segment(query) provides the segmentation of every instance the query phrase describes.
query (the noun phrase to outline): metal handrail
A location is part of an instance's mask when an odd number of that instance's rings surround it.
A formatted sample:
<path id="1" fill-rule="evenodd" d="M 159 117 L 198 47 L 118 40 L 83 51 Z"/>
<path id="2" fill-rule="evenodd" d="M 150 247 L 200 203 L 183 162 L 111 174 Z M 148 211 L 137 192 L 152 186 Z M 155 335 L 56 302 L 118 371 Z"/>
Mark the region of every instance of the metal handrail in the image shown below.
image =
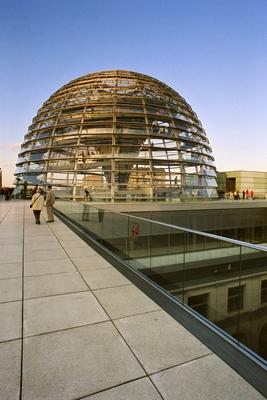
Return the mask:
<path id="1" fill-rule="evenodd" d="M 122 216 L 124 216 L 155 224 L 166 227 L 187 232 L 214 239 L 219 240 L 230 243 L 260 251 L 267 252 L 267 246 L 256 245 L 251 243 L 244 242 L 236 239 L 232 239 L 210 233 L 199 231 L 192 229 L 170 224 L 164 222 L 156 221 L 147 218 L 139 217 L 134 215 L 121 212 L 115 211 L 106 210 L 102 208 L 98 208 L 92 205 L 86 204 L 82 204 L 91 207 L 97 209 L 95 210 L 99 210 L 99 209 L 103 211 L 108 212 Z"/>

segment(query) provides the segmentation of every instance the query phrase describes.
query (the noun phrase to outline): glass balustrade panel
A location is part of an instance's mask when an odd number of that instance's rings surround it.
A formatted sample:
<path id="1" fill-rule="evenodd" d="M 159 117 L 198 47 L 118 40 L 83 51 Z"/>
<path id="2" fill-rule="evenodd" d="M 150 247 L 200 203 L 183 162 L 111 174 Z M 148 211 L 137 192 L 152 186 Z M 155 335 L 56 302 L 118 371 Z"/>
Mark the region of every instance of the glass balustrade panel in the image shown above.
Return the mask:
<path id="1" fill-rule="evenodd" d="M 145 275 L 149 274 L 150 266 L 149 235 L 150 223 L 146 221 L 130 216 L 129 215 L 128 226 L 127 242 L 128 256 L 128 263 L 133 267 L 141 271 Z"/>
<path id="2" fill-rule="evenodd" d="M 260 356 L 266 360 L 267 360 L 267 252 L 262 251 L 244 246 L 241 246 L 241 278 L 240 283 L 241 289 L 239 295 L 240 313 L 238 330 L 232 334 L 240 343 L 251 349 Z"/>
<path id="3" fill-rule="evenodd" d="M 102 243 L 111 251 L 118 256 L 123 259 L 127 259 L 127 247 L 128 221 L 128 217 L 122 214 L 118 214 L 107 211 L 102 209 L 103 210 L 98 210 L 98 226 L 101 232 Z"/>
<path id="4" fill-rule="evenodd" d="M 150 238 L 149 242 L 150 250 L 150 278 L 159 285 L 177 298 L 183 301 L 183 277 L 184 255 L 184 233 L 178 229 L 163 225 L 154 223 L 150 223 Z"/>
<path id="5" fill-rule="evenodd" d="M 236 299 L 236 290 L 239 290 L 240 270 L 240 246 L 233 244 L 225 248 L 223 241 L 205 236 L 200 234 L 190 233 L 186 233 L 186 245 L 184 273 L 184 302 L 197 312 L 229 333 L 229 318 L 230 316 L 232 326 L 236 328 L 238 325 L 238 316 L 239 308 Z"/>

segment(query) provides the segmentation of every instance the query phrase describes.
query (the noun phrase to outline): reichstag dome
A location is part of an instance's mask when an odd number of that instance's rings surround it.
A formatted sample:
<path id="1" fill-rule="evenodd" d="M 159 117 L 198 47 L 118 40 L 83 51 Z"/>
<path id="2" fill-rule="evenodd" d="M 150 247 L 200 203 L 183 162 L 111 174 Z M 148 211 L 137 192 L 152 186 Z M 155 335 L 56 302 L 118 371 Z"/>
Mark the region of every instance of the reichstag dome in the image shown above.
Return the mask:
<path id="1" fill-rule="evenodd" d="M 16 173 L 17 181 L 22 185 L 39 185 L 45 188 L 47 184 L 52 184 L 58 197 L 78 199 L 83 198 L 86 189 L 93 201 L 150 200 L 167 200 L 217 197 L 216 168 L 207 136 L 197 116 L 185 99 L 167 85 L 156 79 L 139 73 L 121 70 L 115 70 L 88 74 L 72 81 L 61 88 L 50 97 L 37 112 L 26 134 L 18 157 Z"/>

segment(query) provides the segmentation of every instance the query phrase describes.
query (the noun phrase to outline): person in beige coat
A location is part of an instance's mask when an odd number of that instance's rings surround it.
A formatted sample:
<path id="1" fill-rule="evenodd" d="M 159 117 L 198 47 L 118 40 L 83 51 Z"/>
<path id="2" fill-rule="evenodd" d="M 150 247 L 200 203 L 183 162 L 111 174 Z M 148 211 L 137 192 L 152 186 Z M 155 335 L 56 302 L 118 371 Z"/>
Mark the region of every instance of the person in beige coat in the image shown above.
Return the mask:
<path id="1" fill-rule="evenodd" d="M 41 188 L 39 188 L 36 193 L 32 196 L 31 204 L 30 207 L 32 208 L 35 218 L 36 224 L 40 224 L 40 216 L 42 209 L 43 211 L 44 203 L 44 199 L 43 192 Z"/>
<path id="2" fill-rule="evenodd" d="M 55 202 L 55 196 L 52 190 L 52 186 L 50 185 L 48 185 L 48 190 L 46 196 L 46 204 L 47 216 L 48 218 L 47 223 L 54 222 L 54 219 L 53 206 Z"/>

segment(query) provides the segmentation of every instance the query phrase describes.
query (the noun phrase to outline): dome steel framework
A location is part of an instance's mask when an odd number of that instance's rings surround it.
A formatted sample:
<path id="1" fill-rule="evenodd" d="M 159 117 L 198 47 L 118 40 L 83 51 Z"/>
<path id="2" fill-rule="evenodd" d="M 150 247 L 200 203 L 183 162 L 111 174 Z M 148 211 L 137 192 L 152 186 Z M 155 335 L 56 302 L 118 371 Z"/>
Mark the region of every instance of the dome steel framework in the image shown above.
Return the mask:
<path id="1" fill-rule="evenodd" d="M 93 73 L 78 78 L 65 85 L 53 94 L 38 111 L 24 138 L 18 158 L 16 171 L 17 181 L 34 185 L 43 185 L 52 184 L 60 197 L 79 198 L 84 196 L 85 189 L 89 190 L 92 200 L 103 200 L 168 199 L 195 197 L 205 198 L 210 197 L 217 197 L 216 173 L 212 151 L 204 130 L 197 116 L 185 99 L 165 84 L 149 76 L 134 72 L 117 70 Z"/>

